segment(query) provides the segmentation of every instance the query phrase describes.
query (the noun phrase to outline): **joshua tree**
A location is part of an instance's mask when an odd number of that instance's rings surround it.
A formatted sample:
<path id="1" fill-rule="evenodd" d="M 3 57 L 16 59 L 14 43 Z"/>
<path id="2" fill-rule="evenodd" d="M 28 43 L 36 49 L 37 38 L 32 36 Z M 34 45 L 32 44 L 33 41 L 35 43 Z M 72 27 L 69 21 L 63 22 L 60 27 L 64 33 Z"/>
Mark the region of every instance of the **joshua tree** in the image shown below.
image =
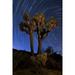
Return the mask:
<path id="1" fill-rule="evenodd" d="M 49 32 L 54 28 L 56 27 L 57 23 L 56 19 L 52 16 L 48 22 L 46 22 L 46 19 L 43 13 L 40 13 L 36 14 L 33 18 L 33 19 L 35 22 L 37 26 L 37 30 L 38 38 L 38 53 L 41 54 L 42 52 L 41 47 L 42 49 L 42 39 L 47 36 L 48 32 Z"/>
<path id="2" fill-rule="evenodd" d="M 41 34 L 43 27 L 44 29 L 45 21 L 45 16 L 41 13 L 36 14 L 33 18 L 33 19 L 36 23 L 37 27 L 38 41 L 38 53 L 41 54 L 42 52 L 41 47 L 42 49 L 41 45 L 42 47 L 42 42 L 40 41 L 42 41 L 41 37 L 40 33 Z"/>
<path id="3" fill-rule="evenodd" d="M 57 23 L 56 19 L 53 17 L 51 17 L 49 21 L 46 21 L 45 15 L 43 13 L 39 13 L 34 16 L 30 19 L 30 18 L 29 14 L 25 13 L 24 14 L 23 19 L 24 19 L 22 23 L 21 22 L 20 27 L 21 31 L 23 31 L 29 34 L 30 36 L 30 43 L 32 55 L 34 51 L 33 46 L 33 32 L 36 31 L 38 36 L 38 54 L 41 54 L 42 52 L 42 48 L 41 50 L 42 46 L 42 39 L 47 36 L 48 32 L 49 32 L 54 28 L 56 27 Z"/>
<path id="4" fill-rule="evenodd" d="M 28 13 L 24 13 L 23 18 L 23 22 L 20 23 L 20 30 L 24 32 L 25 32 L 30 35 L 30 43 L 31 53 L 33 54 L 34 53 L 33 42 L 33 33 L 35 29 L 35 24 L 34 20 L 30 20 L 30 17 Z"/>

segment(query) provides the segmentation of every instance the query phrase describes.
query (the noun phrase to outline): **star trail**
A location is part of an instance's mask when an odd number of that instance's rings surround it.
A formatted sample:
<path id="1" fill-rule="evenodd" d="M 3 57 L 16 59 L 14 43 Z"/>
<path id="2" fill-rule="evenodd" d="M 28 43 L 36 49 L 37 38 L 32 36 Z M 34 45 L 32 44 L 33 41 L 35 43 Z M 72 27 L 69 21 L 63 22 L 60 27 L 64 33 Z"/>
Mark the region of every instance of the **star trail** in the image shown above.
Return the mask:
<path id="1" fill-rule="evenodd" d="M 47 47 L 51 46 L 54 50 L 54 51 L 61 52 L 62 50 L 62 0 L 13 0 L 13 48 L 15 48 L 19 50 L 25 50 L 30 51 L 30 44 L 29 35 L 24 32 L 21 32 L 19 28 L 19 25 L 22 20 L 23 20 L 22 17 L 24 12 L 29 12 L 31 16 L 31 17 L 35 15 L 36 13 L 41 12 L 45 14 L 47 20 L 49 20 L 50 17 L 53 16 L 57 19 L 58 25 L 55 29 L 50 32 L 49 33 L 47 37 L 42 41 L 42 48 L 44 51 Z M 36 53 L 38 48 L 38 45 L 37 35 L 35 32 L 34 35 L 34 49 Z"/>

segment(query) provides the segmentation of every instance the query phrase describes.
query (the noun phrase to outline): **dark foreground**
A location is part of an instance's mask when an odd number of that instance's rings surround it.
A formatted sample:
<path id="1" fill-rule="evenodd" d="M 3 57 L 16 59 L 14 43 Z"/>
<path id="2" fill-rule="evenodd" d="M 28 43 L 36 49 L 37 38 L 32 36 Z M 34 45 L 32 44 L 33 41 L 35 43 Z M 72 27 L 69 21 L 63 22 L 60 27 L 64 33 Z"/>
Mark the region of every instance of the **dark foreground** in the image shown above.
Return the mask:
<path id="1" fill-rule="evenodd" d="M 48 59 L 45 66 L 41 65 L 43 64 L 39 65 L 37 63 L 37 65 L 31 62 L 30 55 L 31 57 L 31 53 L 23 51 L 18 51 L 15 49 L 13 49 L 13 75 L 62 75 L 62 56 L 58 54 L 54 53 L 52 55 L 48 56 Z M 38 54 L 33 55 L 35 56 Z"/>

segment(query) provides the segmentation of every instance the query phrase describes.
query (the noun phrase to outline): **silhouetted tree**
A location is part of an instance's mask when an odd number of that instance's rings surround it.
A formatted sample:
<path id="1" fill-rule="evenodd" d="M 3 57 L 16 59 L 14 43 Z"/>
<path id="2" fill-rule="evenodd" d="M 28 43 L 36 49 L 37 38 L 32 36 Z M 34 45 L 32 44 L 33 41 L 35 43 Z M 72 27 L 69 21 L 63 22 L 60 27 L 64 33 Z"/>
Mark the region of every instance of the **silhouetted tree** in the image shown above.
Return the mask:
<path id="1" fill-rule="evenodd" d="M 45 52 L 49 55 L 53 53 L 53 48 L 52 47 L 48 47 L 48 49 L 47 47 Z"/>

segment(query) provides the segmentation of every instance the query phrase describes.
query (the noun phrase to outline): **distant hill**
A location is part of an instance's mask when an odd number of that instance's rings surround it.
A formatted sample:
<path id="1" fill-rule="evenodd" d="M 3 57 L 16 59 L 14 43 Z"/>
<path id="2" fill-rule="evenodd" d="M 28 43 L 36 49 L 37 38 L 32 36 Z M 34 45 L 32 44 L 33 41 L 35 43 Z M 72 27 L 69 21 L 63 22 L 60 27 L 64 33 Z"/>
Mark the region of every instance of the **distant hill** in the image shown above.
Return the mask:
<path id="1" fill-rule="evenodd" d="M 41 65 L 40 67 L 35 65 L 35 64 L 32 63 L 30 58 L 31 56 L 31 52 L 24 51 L 15 49 L 13 49 L 13 71 L 14 75 L 36 75 L 34 74 L 38 75 L 41 75 L 41 74 L 42 72 L 47 72 L 43 74 L 42 75 L 61 75 L 62 71 L 62 57 L 60 54 L 52 53 L 49 57 L 48 55 L 48 59 L 46 63 L 46 66 L 44 67 Z M 34 54 L 35 57 L 37 54 Z M 40 73 L 40 74 L 38 74 L 39 71 Z M 46 73 L 51 72 L 48 74 Z M 57 73 L 59 74 L 56 74 Z"/>

